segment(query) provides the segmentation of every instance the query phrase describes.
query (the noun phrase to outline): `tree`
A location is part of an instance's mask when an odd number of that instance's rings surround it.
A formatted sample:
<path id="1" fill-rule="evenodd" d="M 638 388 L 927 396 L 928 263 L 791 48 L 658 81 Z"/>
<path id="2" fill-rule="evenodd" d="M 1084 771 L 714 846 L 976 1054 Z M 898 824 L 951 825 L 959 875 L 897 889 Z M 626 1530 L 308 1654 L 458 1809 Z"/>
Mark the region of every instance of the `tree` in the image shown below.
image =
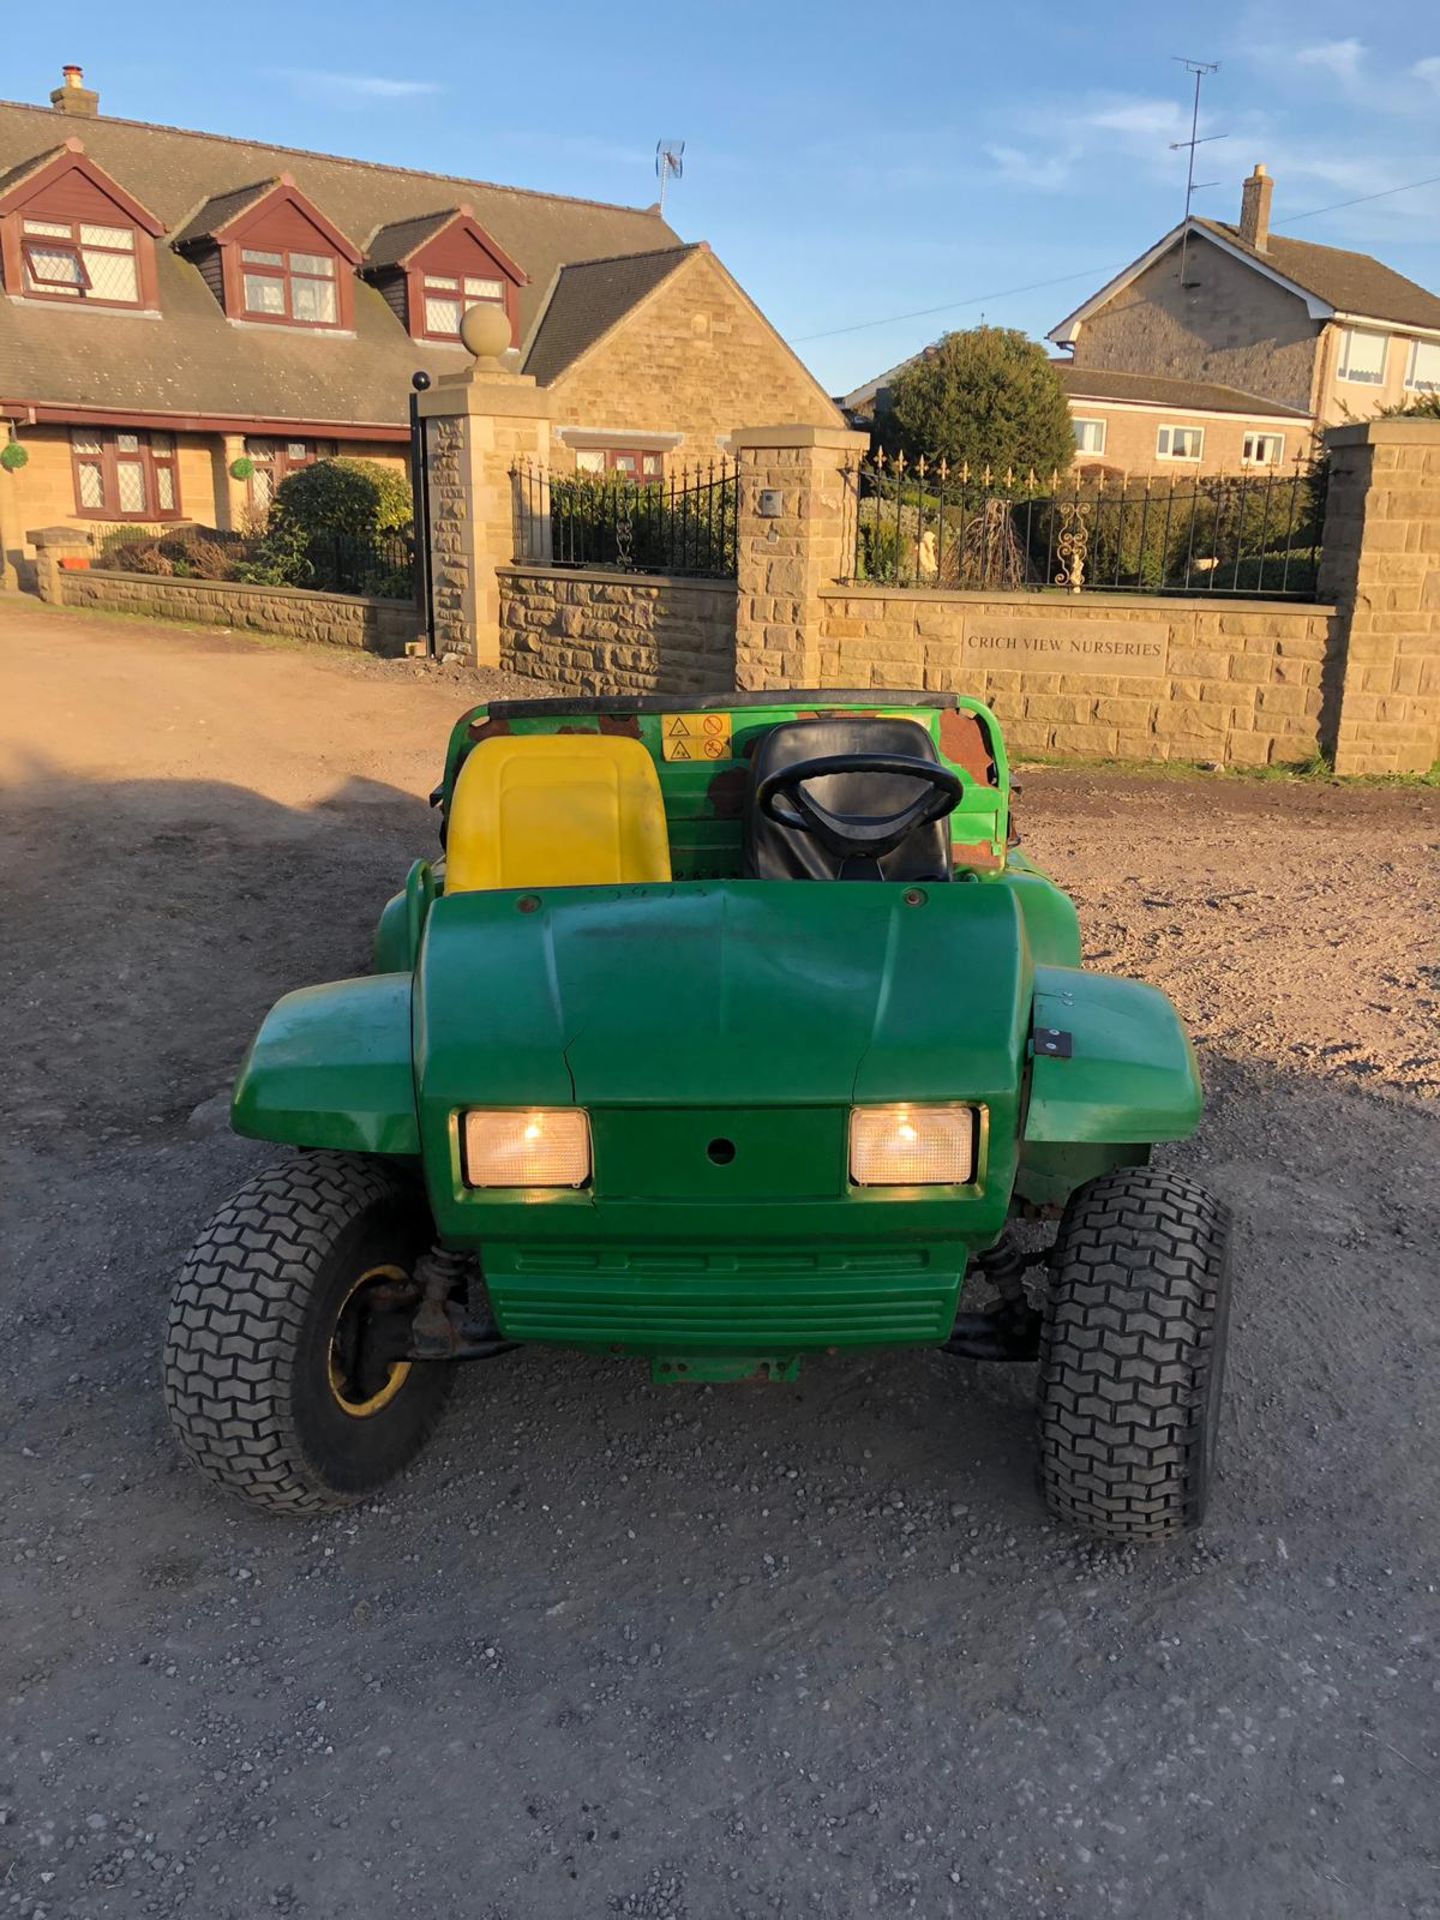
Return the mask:
<path id="1" fill-rule="evenodd" d="M 945 335 L 892 381 L 890 411 L 877 419 L 877 427 L 889 451 L 903 451 L 909 460 L 921 454 L 1002 474 L 1009 468 L 1022 476 L 1030 469 L 1047 480 L 1052 470 L 1068 471 L 1074 452 L 1074 435 L 1067 401 L 1056 370 L 1043 349 L 1017 330 L 985 326 Z"/>
<path id="2" fill-rule="evenodd" d="M 333 532 L 356 541 L 373 541 L 384 534 L 409 527 L 413 511 L 408 480 L 402 469 L 385 467 L 374 461 L 341 456 L 296 469 L 277 487 L 270 519 L 271 531 L 282 536 L 291 533 L 308 538 L 322 532 Z"/>

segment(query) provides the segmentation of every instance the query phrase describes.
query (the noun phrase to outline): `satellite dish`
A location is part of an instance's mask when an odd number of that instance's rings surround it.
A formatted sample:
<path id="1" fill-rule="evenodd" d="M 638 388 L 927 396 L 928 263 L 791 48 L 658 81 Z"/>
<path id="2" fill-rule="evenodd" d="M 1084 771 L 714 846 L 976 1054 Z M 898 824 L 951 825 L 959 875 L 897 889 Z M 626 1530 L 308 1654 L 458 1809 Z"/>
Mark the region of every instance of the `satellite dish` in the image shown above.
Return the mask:
<path id="1" fill-rule="evenodd" d="M 657 141 L 655 163 L 656 174 L 660 181 L 660 212 L 663 219 L 666 187 L 670 178 L 680 179 L 683 175 L 683 157 L 685 144 L 683 140 L 661 140 Z"/>

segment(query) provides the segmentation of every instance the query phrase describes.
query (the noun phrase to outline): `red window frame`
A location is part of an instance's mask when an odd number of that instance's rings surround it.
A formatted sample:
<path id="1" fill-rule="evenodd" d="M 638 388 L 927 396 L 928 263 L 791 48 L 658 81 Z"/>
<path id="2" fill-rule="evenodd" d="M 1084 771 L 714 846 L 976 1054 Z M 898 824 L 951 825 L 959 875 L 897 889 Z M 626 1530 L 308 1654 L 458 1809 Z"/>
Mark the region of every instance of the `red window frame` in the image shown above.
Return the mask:
<path id="1" fill-rule="evenodd" d="M 121 308 L 139 308 L 143 303 L 143 282 L 140 231 L 124 220 L 68 221 L 47 217 L 43 212 L 32 211 L 21 216 L 19 237 L 23 276 L 22 289 L 26 298 L 51 300 L 61 303 L 85 302 Z M 137 294 L 133 300 L 123 300 L 96 293 L 85 261 L 85 252 L 112 254 L 132 261 Z M 31 257 L 33 251 L 67 254 L 74 259 L 79 275 L 79 281 L 61 281 L 39 274 Z M 130 233 L 132 244 L 129 248 L 115 248 L 81 240 L 81 228 L 88 226 L 105 226 Z M 27 233 L 26 221 L 69 228 L 68 236 Z"/>
<path id="2" fill-rule="evenodd" d="M 577 448 L 577 471 L 594 473 L 601 469 L 581 466 L 580 455 L 599 455 L 604 461 L 603 471 L 608 474 L 618 474 L 632 479 L 638 484 L 662 484 L 664 477 L 664 453 L 656 449 L 642 449 L 626 447 Z M 634 461 L 633 468 L 622 466 L 621 461 Z"/>
<path id="3" fill-rule="evenodd" d="M 316 328 L 322 330 L 341 329 L 346 322 L 342 294 L 342 261 L 329 249 L 266 246 L 257 241 L 243 241 L 238 245 L 236 265 L 241 316 L 246 322 Z M 292 263 L 297 258 L 328 260 L 333 271 L 327 279 L 334 296 L 335 316 L 334 320 L 318 320 L 296 314 L 294 310 L 294 283 L 296 279 L 325 282 L 327 276 L 295 269 Z M 284 289 L 285 312 L 276 314 L 252 308 L 248 302 L 245 283 L 249 276 L 282 280 Z M 246 258 L 250 254 L 280 257 L 280 264 L 268 264 Z"/>
<path id="4" fill-rule="evenodd" d="M 113 521 L 160 522 L 182 518 L 178 468 L 178 447 L 173 434 L 136 431 L 122 428 L 72 428 L 70 438 L 76 517 Z M 135 462 L 142 466 L 145 503 L 141 509 L 123 509 L 120 504 L 119 466 Z M 101 479 L 101 504 L 92 506 L 83 502 L 81 467 L 98 468 Z M 159 505 L 162 476 L 168 476 L 170 505 Z M 134 439 L 134 448 L 120 442 Z"/>
<path id="5" fill-rule="evenodd" d="M 285 439 L 272 437 L 245 440 L 245 454 L 254 464 L 254 469 L 247 483 L 248 502 L 252 512 L 266 513 L 280 484 L 291 473 L 335 455 L 337 443 L 305 438 Z M 261 470 L 269 477 L 269 500 L 261 500 L 255 482 Z M 293 455 L 289 449 L 301 444 L 309 450 L 302 456 Z"/>
<path id="6" fill-rule="evenodd" d="M 421 322 L 418 337 L 443 341 L 457 341 L 460 337 L 458 321 L 453 331 L 433 328 L 429 325 L 428 303 L 432 290 L 438 299 L 456 298 L 459 304 L 461 318 L 470 305 L 494 305 L 511 318 L 507 277 L 497 269 L 489 273 L 443 271 L 437 268 L 422 270 L 419 275 L 420 318 Z M 495 282 L 501 291 L 495 296 L 480 296 L 467 302 L 464 291 L 465 280 L 483 280 Z"/>

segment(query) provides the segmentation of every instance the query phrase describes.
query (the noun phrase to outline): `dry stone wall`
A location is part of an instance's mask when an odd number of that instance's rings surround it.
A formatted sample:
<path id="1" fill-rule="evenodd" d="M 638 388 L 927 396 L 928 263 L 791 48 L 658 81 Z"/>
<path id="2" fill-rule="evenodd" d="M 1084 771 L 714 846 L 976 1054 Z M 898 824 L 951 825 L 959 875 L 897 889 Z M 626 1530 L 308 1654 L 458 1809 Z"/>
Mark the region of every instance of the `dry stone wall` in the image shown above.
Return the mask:
<path id="1" fill-rule="evenodd" d="M 62 604 L 179 621 L 277 633 L 297 640 L 357 648 L 387 655 L 399 655 L 416 636 L 420 622 L 411 603 L 224 582 L 173 579 L 97 570 L 58 572 Z"/>

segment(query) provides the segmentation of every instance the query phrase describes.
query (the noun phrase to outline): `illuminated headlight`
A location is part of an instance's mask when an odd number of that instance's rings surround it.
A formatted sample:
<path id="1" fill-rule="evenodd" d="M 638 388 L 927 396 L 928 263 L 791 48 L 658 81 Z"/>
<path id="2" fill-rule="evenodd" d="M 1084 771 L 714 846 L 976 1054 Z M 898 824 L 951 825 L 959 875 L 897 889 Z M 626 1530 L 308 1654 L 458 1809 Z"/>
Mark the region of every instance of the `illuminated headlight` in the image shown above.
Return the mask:
<path id="1" fill-rule="evenodd" d="M 591 1147 L 588 1114 L 581 1108 L 535 1108 L 531 1109 L 470 1109 L 461 1115 L 464 1179 L 468 1186 L 480 1188 L 561 1187 L 580 1188 L 591 1176 Z"/>
<path id="2" fill-rule="evenodd" d="M 964 1185 L 975 1178 L 979 1109 L 965 1105 L 893 1105 L 852 1108 L 850 1128 L 850 1178 L 855 1184 L 870 1186 Z"/>

